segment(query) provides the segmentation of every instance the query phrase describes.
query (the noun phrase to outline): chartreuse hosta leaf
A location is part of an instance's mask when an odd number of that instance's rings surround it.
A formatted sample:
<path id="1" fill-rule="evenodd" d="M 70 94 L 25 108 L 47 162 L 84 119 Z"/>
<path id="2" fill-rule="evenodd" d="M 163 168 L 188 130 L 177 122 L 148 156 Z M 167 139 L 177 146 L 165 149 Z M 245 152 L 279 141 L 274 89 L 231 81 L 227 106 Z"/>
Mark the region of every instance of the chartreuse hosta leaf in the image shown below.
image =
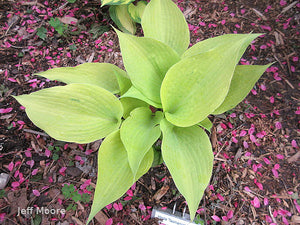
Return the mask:
<path id="1" fill-rule="evenodd" d="M 143 95 L 152 101 L 160 104 L 160 89 L 162 81 L 166 73 L 171 66 L 180 60 L 180 58 L 174 50 L 168 46 L 159 41 L 149 38 L 142 37 L 138 37 L 120 32 L 121 31 L 116 30 L 119 38 L 120 46 L 123 58 L 124 65 L 134 87 L 140 91 Z"/>
<path id="2" fill-rule="evenodd" d="M 188 48 L 190 41 L 190 36 L 189 32 L 188 25 L 182 13 L 176 4 L 171 1 L 173 0 L 151 0 L 148 4 L 146 8 L 142 17 L 142 27 L 144 32 L 144 36 L 156 39 L 170 46 L 180 55 Z"/>
<path id="3" fill-rule="evenodd" d="M 133 174 L 129 165 L 128 160 L 127 153 L 123 144 L 120 138 L 120 132 L 119 130 L 106 137 L 100 147 L 98 155 L 98 175 L 94 197 L 92 206 L 88 221 L 87 223 L 105 206 L 121 197 L 134 183 L 133 178 L 134 180 Z M 136 176 L 136 180 L 148 171 L 152 164 L 153 160 L 153 152 L 152 147 L 144 157 L 137 172 Z"/>
<path id="4" fill-rule="evenodd" d="M 207 39 L 199 42 L 194 45 L 186 51 L 184 53 L 181 58 L 185 58 L 201 54 L 202 53 L 206 52 L 218 47 L 226 45 L 230 45 L 236 41 L 238 41 L 240 40 L 242 36 L 248 36 L 248 34 L 227 34 L 223 35 Z M 257 36 L 260 34 L 254 34 Z M 241 48 L 241 51 L 243 51 L 243 48 Z M 243 54 L 243 52 L 240 53 Z"/>
<path id="5" fill-rule="evenodd" d="M 119 90 L 119 94 L 122 95 L 128 91 L 128 90 L 132 85 L 131 81 L 130 80 L 127 75 L 126 73 L 126 77 L 121 74 L 122 73 L 114 72 L 115 75 L 118 83 Z"/>
<path id="6" fill-rule="evenodd" d="M 147 3 L 146 1 L 140 1 L 135 5 L 132 3 L 128 5 L 128 12 L 131 17 L 135 22 L 140 23 L 141 23 L 141 19 L 144 11 L 146 7 Z"/>
<path id="7" fill-rule="evenodd" d="M 229 91 L 223 103 L 216 109 L 214 111 L 212 114 L 220 114 L 225 112 L 233 108 L 246 97 L 254 85 L 264 72 L 271 64 L 267 64 L 269 65 L 262 65 L 264 66 L 256 65 L 238 65 L 235 70 L 234 73 L 230 86 Z"/>
<path id="8" fill-rule="evenodd" d="M 189 208 L 191 219 L 192 221 L 204 192 L 210 180 L 212 172 L 214 158 L 210 141 L 203 129 L 196 125 L 183 128 L 174 126 L 165 119 L 162 119 L 160 126 L 163 134 L 162 147 L 162 153 L 163 159 L 171 174 L 177 188 L 187 201 Z"/>
<path id="9" fill-rule="evenodd" d="M 218 46 L 210 51 L 205 52 L 201 54 L 185 58 L 180 61 L 169 69 L 161 86 L 161 99 L 166 118 L 170 122 L 177 126 L 186 127 L 191 126 L 203 120 L 217 108 L 224 100 L 228 92 L 231 80 L 236 66 L 243 53 L 252 40 L 258 36 L 258 34 L 250 34 L 246 35 L 240 35 L 240 38 L 234 42 Z"/>
<path id="10" fill-rule="evenodd" d="M 151 105 L 157 108 L 162 108 L 162 107 L 161 103 L 158 103 L 151 100 L 141 93 L 142 92 L 138 90 L 138 89 L 133 86 L 131 86 L 127 92 L 123 95 L 122 94 L 121 98 L 128 97 L 138 99 Z"/>
<path id="11" fill-rule="evenodd" d="M 133 34 L 136 32 L 136 25 L 135 23 L 130 16 L 128 12 L 128 5 L 111 5 L 109 9 L 110 16 L 111 18 L 119 28 L 121 30 L 126 33 Z"/>
<path id="12" fill-rule="evenodd" d="M 154 116 L 151 110 L 145 107 L 141 107 L 135 109 L 131 112 L 129 117 L 123 122 L 120 130 L 121 138 L 127 152 L 129 164 L 133 172 L 134 178 L 145 155 L 151 147 L 157 140 L 160 137 L 161 133 L 159 126 L 159 124 L 163 116 L 162 111 L 157 111 Z"/>
<path id="13" fill-rule="evenodd" d="M 55 68 L 42 72 L 36 73 L 36 75 L 42 76 L 47 78 L 51 80 L 57 80 L 63 82 L 67 84 L 76 83 L 84 83 L 96 85 L 105 89 L 115 94 L 121 92 L 118 83 L 117 76 L 130 83 L 130 81 L 125 71 L 112 64 L 106 63 L 85 63 L 74 67 L 67 67 Z"/>
<path id="14" fill-rule="evenodd" d="M 81 143 L 88 143 L 102 138 L 119 128 L 121 122 L 121 118 L 123 114 L 123 109 L 119 100 L 110 92 L 98 86 L 87 84 L 70 84 L 65 86 L 59 86 L 41 90 L 27 95 L 15 96 L 16 100 L 22 105 L 26 107 L 26 113 L 35 125 L 47 132 L 50 136 L 58 140 Z"/>
<path id="15" fill-rule="evenodd" d="M 134 1 L 135 0 L 101 0 L 101 6 L 108 5 L 117 5 L 128 4 Z"/>
<path id="16" fill-rule="evenodd" d="M 136 108 L 141 107 L 149 107 L 149 105 L 145 102 L 141 100 L 135 98 L 127 97 L 123 97 L 125 98 L 120 98 L 120 100 L 122 104 L 124 112 L 122 117 L 126 119 L 129 116 L 131 111 Z"/>
<path id="17" fill-rule="evenodd" d="M 208 119 L 210 118 L 205 118 L 205 119 L 198 123 L 198 125 L 199 125 L 204 128 L 210 132 L 211 132 L 211 129 L 213 126 L 212 122 Z"/>

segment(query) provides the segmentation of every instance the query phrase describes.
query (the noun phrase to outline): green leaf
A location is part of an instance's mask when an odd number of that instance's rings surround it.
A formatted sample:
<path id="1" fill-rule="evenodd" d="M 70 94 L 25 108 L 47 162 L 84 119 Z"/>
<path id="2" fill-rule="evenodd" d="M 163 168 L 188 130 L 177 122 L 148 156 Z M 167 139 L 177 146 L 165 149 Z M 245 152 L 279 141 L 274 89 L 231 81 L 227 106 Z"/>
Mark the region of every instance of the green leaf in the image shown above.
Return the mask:
<path id="1" fill-rule="evenodd" d="M 70 85 L 48 88 L 32 93 L 28 95 L 14 96 L 19 103 L 26 107 L 26 113 L 35 125 L 42 129 L 55 139 L 69 142 L 88 143 L 102 138 L 119 128 L 123 111 L 120 101 L 112 94 L 106 90 L 97 86 L 88 84 L 68 84 Z"/>
<path id="2" fill-rule="evenodd" d="M 133 184 L 133 175 L 129 165 L 128 160 L 127 153 L 123 144 L 120 138 L 120 134 L 119 130 L 106 137 L 100 147 L 98 155 L 98 175 L 94 197 L 94 198 L 90 214 L 87 223 L 105 206 L 121 197 Z M 154 150 L 150 149 L 144 158 L 136 177 L 137 179 L 147 172 L 151 166 L 153 159 L 153 151 Z"/>
<path id="3" fill-rule="evenodd" d="M 165 112 L 166 119 L 177 126 L 186 127 L 194 125 L 203 120 L 217 108 L 224 100 L 228 92 L 230 84 L 235 68 L 243 53 L 252 40 L 260 34 L 248 34 L 246 35 L 240 35 L 239 40 L 219 46 L 211 50 L 201 54 L 182 59 L 182 60 L 169 69 L 162 84 L 161 91 L 161 99 L 163 108 Z"/>
<path id="4" fill-rule="evenodd" d="M 190 41 L 190 37 L 188 25 L 182 13 L 176 4 L 171 1 L 173 0 L 151 0 L 149 4 L 147 5 L 142 18 L 142 26 L 144 33 L 145 37 L 153 38 L 162 42 L 170 46 L 180 55 L 188 48 Z"/>
<path id="5" fill-rule="evenodd" d="M 50 25 L 61 35 L 63 35 L 64 31 L 68 28 L 68 25 L 66 24 L 64 24 L 57 18 L 54 19 L 52 16 L 49 22 Z"/>
<path id="6" fill-rule="evenodd" d="M 158 103 L 153 101 L 149 99 L 141 93 L 138 89 L 133 86 L 125 93 L 125 94 L 121 96 L 121 98 L 128 97 L 138 99 L 151 105 L 157 108 L 162 108 L 162 107 L 161 103 Z"/>
<path id="7" fill-rule="evenodd" d="M 141 107 L 137 108 L 131 112 L 129 117 L 123 122 L 120 131 L 121 139 L 124 145 L 128 155 L 128 160 L 135 179 L 135 177 L 141 163 L 145 155 L 151 147 L 157 140 L 160 137 L 161 133 L 159 126 L 160 120 L 164 117 L 161 111 L 157 111 L 155 115 L 152 115 L 152 112 L 149 108 Z"/>
<path id="8" fill-rule="evenodd" d="M 111 18 L 118 27 L 121 30 L 126 33 L 133 34 L 135 34 L 136 30 L 136 25 L 135 23 L 130 16 L 128 12 L 128 5 L 111 5 L 109 9 L 110 16 Z"/>
<path id="9" fill-rule="evenodd" d="M 160 103 L 160 89 L 162 81 L 166 73 L 171 66 L 180 60 L 179 56 L 168 46 L 160 42 L 150 38 L 141 37 L 137 37 L 120 32 L 121 31 L 116 30 L 119 38 L 120 46 L 123 58 L 124 65 L 133 85 L 145 96 L 153 102 Z"/>
<path id="10" fill-rule="evenodd" d="M 233 108 L 241 102 L 247 95 L 264 72 L 271 64 L 266 65 L 262 66 L 256 65 L 238 65 L 235 70 L 230 86 L 229 91 L 224 101 L 223 102 L 212 114 L 220 114 L 225 112 Z"/>
<path id="11" fill-rule="evenodd" d="M 185 58 L 198 55 L 205 52 L 210 51 L 216 48 L 218 48 L 224 46 L 230 46 L 232 43 L 240 41 L 241 37 L 245 36 L 243 37 L 250 35 L 248 34 L 227 34 L 223 35 L 207 39 L 199 42 L 194 45 L 185 52 L 184 53 L 181 58 Z M 242 47 L 241 50 L 240 54 L 243 54 L 244 49 Z M 262 35 L 260 34 L 253 34 L 256 36 Z"/>
<path id="12" fill-rule="evenodd" d="M 135 98 L 131 98 L 123 97 L 125 98 L 120 98 L 120 100 L 122 104 L 124 112 L 122 117 L 126 119 L 130 114 L 130 112 L 136 108 L 141 107 L 149 107 L 149 105 L 145 102 L 141 100 Z"/>
<path id="13" fill-rule="evenodd" d="M 189 208 L 191 219 L 192 221 L 193 219 L 201 199 L 206 188 L 209 183 L 212 173 L 214 155 L 213 154 L 210 141 L 207 135 L 199 126 L 195 126 L 184 128 L 174 126 L 166 120 L 163 119 L 160 126 L 163 133 L 162 148 L 162 153 L 163 159 L 171 174 L 177 188 L 187 201 Z"/>
<path id="14" fill-rule="evenodd" d="M 135 5 L 132 3 L 128 5 L 128 12 L 132 19 L 137 23 L 141 23 L 141 19 L 147 4 L 147 2 L 145 1 L 140 1 L 136 4 L 138 5 Z"/>
<path id="15" fill-rule="evenodd" d="M 126 5 L 134 1 L 135 0 L 101 0 L 101 5 L 102 3 L 101 7 L 103 7 L 105 5 L 119 5 L 126 4 Z"/>
<path id="16" fill-rule="evenodd" d="M 35 75 L 43 76 L 51 80 L 57 80 L 63 82 L 67 84 L 78 83 L 89 84 L 96 85 L 105 89 L 115 94 L 120 92 L 121 87 L 119 87 L 118 81 L 125 83 L 131 83 L 125 71 L 122 70 L 116 66 L 112 64 L 106 63 L 85 63 L 74 67 L 63 67 L 50 69 L 46 71 L 37 73 Z"/>
<path id="17" fill-rule="evenodd" d="M 123 73 L 118 73 L 116 70 L 114 73 L 116 77 L 118 84 L 119 88 L 120 92 L 119 90 L 120 95 L 122 95 L 127 92 L 132 85 L 132 84 L 127 74 L 124 71 L 124 75 Z M 127 76 L 124 76 L 125 75 Z"/>
<path id="18" fill-rule="evenodd" d="M 45 27 L 41 26 L 42 27 L 37 28 L 37 32 L 36 35 L 43 40 L 45 40 L 45 39 L 47 36 L 47 29 Z"/>
<path id="19" fill-rule="evenodd" d="M 213 125 L 211 121 L 210 122 L 209 118 L 205 118 L 205 119 L 198 123 L 198 125 L 204 128 L 210 132 L 211 132 L 211 129 Z"/>
<path id="20" fill-rule="evenodd" d="M 32 224 L 35 225 L 40 225 L 42 222 L 42 218 L 41 214 L 36 214 L 33 220 Z"/>

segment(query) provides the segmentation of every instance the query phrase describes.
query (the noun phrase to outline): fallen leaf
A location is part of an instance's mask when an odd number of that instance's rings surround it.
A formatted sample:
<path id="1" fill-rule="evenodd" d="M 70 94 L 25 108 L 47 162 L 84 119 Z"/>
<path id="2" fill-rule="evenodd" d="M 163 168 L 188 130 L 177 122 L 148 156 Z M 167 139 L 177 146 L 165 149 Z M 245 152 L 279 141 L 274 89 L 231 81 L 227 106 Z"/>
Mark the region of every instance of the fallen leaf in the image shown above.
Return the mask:
<path id="1" fill-rule="evenodd" d="M 78 21 L 79 20 L 73 17 L 67 16 L 63 16 L 65 17 L 60 17 L 57 19 L 61 20 L 59 21 L 66 24 L 73 25 L 77 23 Z"/>
<path id="2" fill-rule="evenodd" d="M 95 215 L 95 219 L 101 224 L 99 225 L 105 225 L 106 222 L 109 218 L 101 211 L 100 211 Z"/>
<path id="3" fill-rule="evenodd" d="M 153 200 L 154 198 L 157 202 L 158 201 L 166 194 L 169 189 L 169 186 L 163 186 L 162 188 L 157 191 L 153 197 Z"/>

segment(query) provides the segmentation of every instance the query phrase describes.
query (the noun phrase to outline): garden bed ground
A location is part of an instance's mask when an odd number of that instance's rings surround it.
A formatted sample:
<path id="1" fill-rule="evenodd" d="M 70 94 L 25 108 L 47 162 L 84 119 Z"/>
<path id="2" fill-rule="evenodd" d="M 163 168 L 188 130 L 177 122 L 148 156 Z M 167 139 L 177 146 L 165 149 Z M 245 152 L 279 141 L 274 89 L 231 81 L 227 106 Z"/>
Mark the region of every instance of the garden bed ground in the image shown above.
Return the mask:
<path id="1" fill-rule="evenodd" d="M 215 126 L 210 134 L 215 155 L 213 176 L 197 213 L 208 224 L 300 224 L 299 174 L 300 140 L 299 116 L 300 112 L 299 47 L 299 1 L 279 0 L 274 1 L 258 0 L 253 1 L 245 0 L 231 1 L 223 0 L 199 1 L 177 1 L 189 24 L 193 44 L 204 39 L 227 33 L 265 33 L 246 52 L 240 63 L 261 65 L 274 62 L 244 101 L 233 110 L 223 115 L 211 117 Z M 78 1 L 74 4 L 63 1 L 18 1 L 0 1 L 0 173 L 10 174 L 9 183 L 0 191 L 0 224 L 38 224 L 84 224 L 89 214 L 94 185 L 96 181 L 96 159 L 99 142 L 86 145 L 58 142 L 33 125 L 26 115 L 23 108 L 10 96 L 27 93 L 58 84 L 33 75 L 33 73 L 55 67 L 73 66 L 86 62 L 107 62 L 123 67 L 116 33 L 109 26 L 111 22 L 107 14 L 107 7 L 100 9 L 98 1 Z M 109 206 L 96 216 L 92 224 L 156 224 L 155 220 L 150 219 L 151 208 L 172 208 L 176 202 L 176 211 L 183 212 L 185 205 L 184 199 L 178 192 L 166 168 L 162 165 L 152 169 L 145 175 L 117 202 Z M 18 215 L 18 208 L 38 207 L 68 210 L 63 218 L 60 214 L 39 215 L 35 214 Z M 79 201 L 70 200 L 62 190 L 63 184 L 73 184 L 83 195 Z M 67 28 L 64 36 L 59 35 L 55 29 L 49 25 L 49 19 L 61 17 Z M 64 192 L 74 192 L 71 187 Z"/>

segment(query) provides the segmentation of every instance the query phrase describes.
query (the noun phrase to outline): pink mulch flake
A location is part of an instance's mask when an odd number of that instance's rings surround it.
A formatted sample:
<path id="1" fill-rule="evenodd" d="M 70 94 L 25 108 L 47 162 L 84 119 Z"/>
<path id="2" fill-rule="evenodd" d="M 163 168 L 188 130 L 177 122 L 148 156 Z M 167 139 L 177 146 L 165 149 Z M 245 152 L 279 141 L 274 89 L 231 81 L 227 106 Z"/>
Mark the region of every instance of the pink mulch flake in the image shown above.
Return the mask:
<path id="1" fill-rule="evenodd" d="M 8 170 L 11 172 L 12 171 L 14 167 L 14 163 L 12 162 L 10 162 L 8 166 Z"/>
<path id="2" fill-rule="evenodd" d="M 14 188 L 16 188 L 20 186 L 20 183 L 18 182 L 12 182 L 11 186 Z"/>
<path id="3" fill-rule="evenodd" d="M 63 167 L 59 169 L 59 173 L 63 176 L 65 176 L 65 172 L 67 168 L 68 167 Z"/>
<path id="4" fill-rule="evenodd" d="M 251 192 L 251 189 L 247 186 L 245 186 L 244 189 L 245 191 L 250 192 Z"/>
<path id="5" fill-rule="evenodd" d="M 12 111 L 14 109 L 10 107 L 11 108 L 2 108 L 0 109 L 0 113 L 8 113 Z"/>
<path id="6" fill-rule="evenodd" d="M 115 203 L 114 202 L 113 207 L 116 211 L 120 211 L 124 208 L 123 207 L 122 203 Z"/>
<path id="7" fill-rule="evenodd" d="M 284 159 L 286 157 L 282 156 L 284 155 L 278 154 L 275 156 L 279 159 Z M 278 165 L 278 164 L 277 163 L 277 165 Z"/>
<path id="8" fill-rule="evenodd" d="M 51 155 L 51 151 L 47 149 L 45 151 L 45 156 L 49 158 Z"/>
<path id="9" fill-rule="evenodd" d="M 28 149 L 26 150 L 25 151 L 25 156 L 30 158 L 31 156 L 32 158 L 32 155 L 30 151 L 32 149 Z"/>
<path id="10" fill-rule="evenodd" d="M 260 202 L 258 198 L 256 197 L 254 197 L 254 198 L 251 202 L 252 205 L 256 208 L 260 208 Z"/>
<path id="11" fill-rule="evenodd" d="M 263 158 L 263 159 L 266 164 L 270 164 L 270 163 L 269 159 L 265 158 Z"/>
<path id="12" fill-rule="evenodd" d="M 31 169 L 33 167 L 35 162 L 33 161 L 35 160 L 30 160 L 25 163 L 30 166 Z"/>
<path id="13" fill-rule="evenodd" d="M 239 135 L 241 137 L 245 136 L 247 133 L 247 131 L 243 130 L 242 130 Z"/>
<path id="14" fill-rule="evenodd" d="M 106 225 L 112 225 L 113 223 L 113 219 L 111 218 L 107 220 L 105 224 Z"/>
<path id="15" fill-rule="evenodd" d="M 272 95 L 270 98 L 270 103 L 272 103 L 273 105 L 274 101 L 274 97 Z"/>
<path id="16" fill-rule="evenodd" d="M 280 5 L 282 6 L 284 6 L 288 3 L 284 0 L 280 0 Z"/>
<path id="17" fill-rule="evenodd" d="M 296 199 L 293 200 L 295 201 L 293 201 L 296 208 L 298 212 L 299 214 L 300 212 L 300 205 L 298 204 Z"/>
<path id="18" fill-rule="evenodd" d="M 85 151 L 85 155 L 89 155 L 94 151 L 91 149 L 89 149 Z"/>
<path id="19" fill-rule="evenodd" d="M 285 225 L 289 225 L 290 224 L 284 215 L 283 217 L 282 215 L 282 221 Z"/>
<path id="20" fill-rule="evenodd" d="M 224 201 L 224 198 L 221 194 L 217 193 L 217 196 L 220 201 Z"/>
<path id="21" fill-rule="evenodd" d="M 221 221 L 220 217 L 216 216 L 218 215 L 214 215 L 210 217 L 214 220 L 214 221 L 219 222 Z"/>
<path id="22" fill-rule="evenodd" d="M 292 147 L 297 149 L 298 148 L 299 148 L 297 143 L 296 140 L 293 139 L 291 142 Z"/>
<path id="23" fill-rule="evenodd" d="M 272 30 L 270 26 L 263 25 L 259 26 L 264 30 L 271 31 Z"/>
<path id="24" fill-rule="evenodd" d="M 265 197 L 264 200 L 264 204 L 266 207 L 269 203 L 268 198 Z"/>
<path id="25" fill-rule="evenodd" d="M 274 177 L 278 178 L 278 176 L 279 178 L 278 171 L 273 168 L 272 171 L 272 172 L 274 176 Z"/>
<path id="26" fill-rule="evenodd" d="M 129 201 L 133 198 L 130 196 L 126 196 L 126 198 L 125 196 L 123 200 L 125 201 Z"/>
<path id="27" fill-rule="evenodd" d="M 34 176 L 35 175 L 38 173 L 38 169 L 34 169 L 31 174 L 32 175 Z"/>
<path id="28" fill-rule="evenodd" d="M 146 208 L 144 204 L 140 204 L 139 206 L 140 210 L 145 211 L 146 211 Z"/>
<path id="29" fill-rule="evenodd" d="M 131 189 L 129 189 L 126 193 L 127 195 L 132 197 L 133 195 L 133 193 Z"/>
<path id="30" fill-rule="evenodd" d="M 229 210 L 227 214 L 227 218 L 229 219 L 233 218 L 234 213 L 233 212 L 232 210 Z"/>
<path id="31" fill-rule="evenodd" d="M 275 126 L 277 129 L 281 129 L 282 128 L 282 124 L 279 122 L 277 122 L 276 121 Z"/>
<path id="32" fill-rule="evenodd" d="M 260 89 L 264 91 L 266 91 L 267 88 L 266 87 L 263 83 L 261 86 L 260 84 Z"/>
<path id="33" fill-rule="evenodd" d="M 109 204 L 105 207 L 109 210 L 112 208 L 112 204 Z"/>
<path id="34" fill-rule="evenodd" d="M 270 216 L 266 215 L 265 218 L 266 222 L 271 223 L 272 223 L 273 220 L 272 219 Z"/>
<path id="35" fill-rule="evenodd" d="M 38 190 L 34 189 L 33 191 L 32 189 L 32 193 L 36 196 L 40 196 L 40 192 Z"/>
<path id="36" fill-rule="evenodd" d="M 264 131 L 262 131 L 258 133 L 257 132 L 256 137 L 261 138 L 263 138 L 266 134 L 266 132 Z"/>

